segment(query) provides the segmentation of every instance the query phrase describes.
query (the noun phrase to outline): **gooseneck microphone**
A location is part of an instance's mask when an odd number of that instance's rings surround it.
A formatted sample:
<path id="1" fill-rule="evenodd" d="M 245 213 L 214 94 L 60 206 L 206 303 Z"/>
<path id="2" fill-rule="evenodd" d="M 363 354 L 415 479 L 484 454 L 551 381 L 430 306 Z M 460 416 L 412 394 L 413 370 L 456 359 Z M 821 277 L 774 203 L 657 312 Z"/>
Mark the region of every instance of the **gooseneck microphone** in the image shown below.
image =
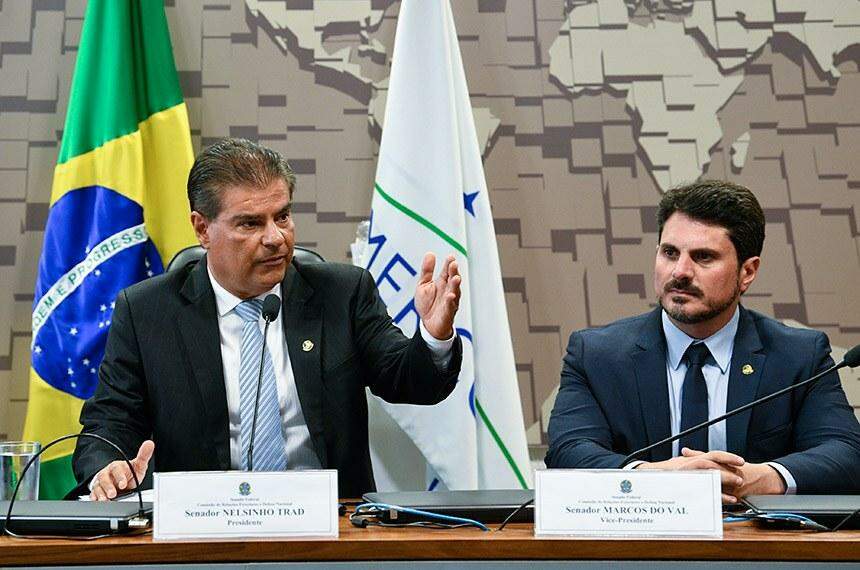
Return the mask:
<path id="1" fill-rule="evenodd" d="M 830 367 L 808 379 L 755 400 L 715 418 L 691 427 L 672 436 L 640 449 L 626 456 L 619 467 L 623 467 L 632 460 L 660 446 L 673 442 L 701 429 L 711 426 L 733 416 L 799 388 L 813 383 L 830 373 L 845 367 L 852 368 L 860 366 L 860 344 L 847 351 L 841 362 Z"/>
<path id="2" fill-rule="evenodd" d="M 281 302 L 279 297 L 274 294 L 270 294 L 263 300 L 262 312 L 262 316 L 265 322 L 259 372 L 256 389 L 253 418 L 247 459 L 248 471 L 253 471 L 253 455 L 260 397 L 262 377 L 264 369 L 264 365 L 266 350 L 266 341 L 269 324 L 277 318 L 281 307 Z"/>

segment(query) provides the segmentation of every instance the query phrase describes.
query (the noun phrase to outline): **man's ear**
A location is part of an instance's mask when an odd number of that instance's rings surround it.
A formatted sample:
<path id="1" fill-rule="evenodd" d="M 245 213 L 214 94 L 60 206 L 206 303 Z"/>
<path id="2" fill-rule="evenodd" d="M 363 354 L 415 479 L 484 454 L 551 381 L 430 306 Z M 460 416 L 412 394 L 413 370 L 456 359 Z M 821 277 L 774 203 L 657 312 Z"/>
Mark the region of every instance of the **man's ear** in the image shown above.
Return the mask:
<path id="1" fill-rule="evenodd" d="M 747 259 L 741 264 L 739 275 L 739 284 L 740 292 L 743 293 L 749 288 L 755 279 L 760 265 L 761 259 L 758 255 Z"/>
<path id="2" fill-rule="evenodd" d="M 209 249 L 209 238 L 208 234 L 209 220 L 197 211 L 191 211 L 191 222 L 200 245 L 205 249 Z"/>

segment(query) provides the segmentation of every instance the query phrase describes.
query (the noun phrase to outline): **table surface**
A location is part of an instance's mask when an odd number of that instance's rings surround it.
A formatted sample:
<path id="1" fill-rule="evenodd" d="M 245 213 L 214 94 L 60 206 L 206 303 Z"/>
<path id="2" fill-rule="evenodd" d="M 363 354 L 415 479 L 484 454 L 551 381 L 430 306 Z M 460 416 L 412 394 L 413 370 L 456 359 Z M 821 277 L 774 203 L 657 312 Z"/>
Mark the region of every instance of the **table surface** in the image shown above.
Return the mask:
<path id="1" fill-rule="evenodd" d="M 438 530 L 414 528 L 357 528 L 341 517 L 339 539 L 298 539 L 259 541 L 237 540 L 218 542 L 171 542 L 153 541 L 151 534 L 112 537 L 89 541 L 58 539 L 27 540 L 0 536 L 0 565 L 174 563 L 296 561 L 446 560 L 736 560 L 815 561 L 860 561 L 860 531 L 851 530 L 832 533 L 817 533 L 809 531 L 779 531 L 759 528 L 748 522 L 726 524 L 723 540 L 693 540 L 550 538 L 534 538 L 532 524 L 511 524 L 502 531 L 483 532 L 477 529 Z"/>

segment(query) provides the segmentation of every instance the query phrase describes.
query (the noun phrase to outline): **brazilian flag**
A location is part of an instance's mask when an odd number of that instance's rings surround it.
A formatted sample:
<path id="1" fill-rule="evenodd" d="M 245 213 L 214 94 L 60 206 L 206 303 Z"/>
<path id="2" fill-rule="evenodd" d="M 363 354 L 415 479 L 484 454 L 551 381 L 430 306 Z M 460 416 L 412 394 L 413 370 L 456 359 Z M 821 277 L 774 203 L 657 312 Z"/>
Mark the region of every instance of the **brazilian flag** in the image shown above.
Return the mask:
<path id="1" fill-rule="evenodd" d="M 87 7 L 60 151 L 54 175 L 51 200 L 36 284 L 33 310 L 29 404 L 23 438 L 47 443 L 56 437 L 80 431 L 79 416 L 83 401 L 94 393 L 115 299 L 120 289 L 159 273 L 177 251 L 195 242 L 184 188 L 193 159 L 187 113 L 178 82 L 162 0 L 91 0 Z M 70 463 L 75 441 L 69 441 L 48 450 L 42 457 L 40 499 L 60 498 L 75 485 Z"/>

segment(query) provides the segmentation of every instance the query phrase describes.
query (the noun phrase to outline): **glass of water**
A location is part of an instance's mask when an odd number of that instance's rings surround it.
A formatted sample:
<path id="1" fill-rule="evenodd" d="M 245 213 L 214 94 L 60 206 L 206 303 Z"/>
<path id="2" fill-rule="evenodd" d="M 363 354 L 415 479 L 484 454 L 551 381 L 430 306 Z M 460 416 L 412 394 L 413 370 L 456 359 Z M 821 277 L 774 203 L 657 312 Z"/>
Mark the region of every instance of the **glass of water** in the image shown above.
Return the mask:
<path id="1" fill-rule="evenodd" d="M 27 464 L 41 449 L 41 444 L 37 442 L 13 441 L 9 442 L 0 442 L 0 500 L 10 500 Z M 16 500 L 38 500 L 40 463 L 38 457 L 27 472 L 20 486 Z"/>

